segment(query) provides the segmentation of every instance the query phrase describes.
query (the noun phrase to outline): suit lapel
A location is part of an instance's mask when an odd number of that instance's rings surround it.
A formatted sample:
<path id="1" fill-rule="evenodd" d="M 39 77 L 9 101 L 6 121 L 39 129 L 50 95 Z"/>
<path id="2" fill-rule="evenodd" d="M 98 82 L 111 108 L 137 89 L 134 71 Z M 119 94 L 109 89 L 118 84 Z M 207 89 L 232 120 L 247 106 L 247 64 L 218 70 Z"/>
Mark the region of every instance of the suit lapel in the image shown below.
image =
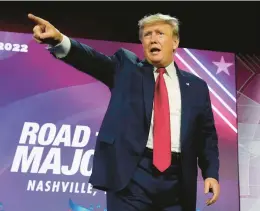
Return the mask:
<path id="1" fill-rule="evenodd" d="M 153 71 L 153 66 L 147 62 L 145 61 L 143 61 L 140 63 L 139 64 L 142 69 L 143 79 L 143 90 L 144 96 L 145 112 L 148 125 L 150 125 L 152 111 L 153 105 L 154 91 L 155 85 L 155 81 Z"/>
<path id="2" fill-rule="evenodd" d="M 180 135 L 180 139 L 182 146 L 183 147 L 186 135 L 187 134 L 188 124 L 190 113 L 189 107 L 190 103 L 189 101 L 190 97 L 189 98 L 190 92 L 190 83 L 187 76 L 184 75 L 183 72 L 181 72 L 175 62 L 175 67 L 177 72 L 177 76 L 179 81 L 180 90 L 181 98 L 181 116 Z"/>

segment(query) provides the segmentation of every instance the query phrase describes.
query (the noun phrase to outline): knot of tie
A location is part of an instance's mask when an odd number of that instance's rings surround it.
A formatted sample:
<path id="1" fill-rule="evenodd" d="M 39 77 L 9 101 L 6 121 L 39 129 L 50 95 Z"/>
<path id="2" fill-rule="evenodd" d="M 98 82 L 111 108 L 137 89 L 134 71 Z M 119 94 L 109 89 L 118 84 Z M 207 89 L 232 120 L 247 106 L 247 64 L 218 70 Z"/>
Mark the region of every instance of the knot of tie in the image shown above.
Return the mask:
<path id="1" fill-rule="evenodd" d="M 162 68 L 158 68 L 156 71 L 157 73 L 162 74 L 166 73 L 166 70 L 163 66 Z"/>

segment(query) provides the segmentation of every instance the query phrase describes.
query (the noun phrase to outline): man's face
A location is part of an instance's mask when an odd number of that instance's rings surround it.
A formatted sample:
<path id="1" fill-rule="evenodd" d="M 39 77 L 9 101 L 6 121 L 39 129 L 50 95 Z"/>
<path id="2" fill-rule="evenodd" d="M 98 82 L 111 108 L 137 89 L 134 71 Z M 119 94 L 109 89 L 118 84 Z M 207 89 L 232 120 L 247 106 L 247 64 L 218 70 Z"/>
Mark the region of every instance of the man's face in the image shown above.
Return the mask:
<path id="1" fill-rule="evenodd" d="M 144 55 L 147 61 L 157 67 L 166 66 L 167 66 L 172 62 L 173 58 L 173 51 L 178 48 L 179 43 L 179 39 L 175 36 L 173 36 L 172 27 L 168 24 L 162 22 L 158 22 L 156 23 L 155 23 L 144 26 L 141 40 L 142 42 L 143 47 L 144 51 Z"/>

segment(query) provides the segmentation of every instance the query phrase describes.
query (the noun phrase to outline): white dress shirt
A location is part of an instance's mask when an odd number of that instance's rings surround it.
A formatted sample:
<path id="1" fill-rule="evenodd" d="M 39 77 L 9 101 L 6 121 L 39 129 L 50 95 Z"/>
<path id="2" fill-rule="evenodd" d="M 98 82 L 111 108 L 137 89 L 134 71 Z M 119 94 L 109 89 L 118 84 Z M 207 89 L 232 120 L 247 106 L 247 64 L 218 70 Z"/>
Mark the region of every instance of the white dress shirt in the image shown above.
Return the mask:
<path id="1" fill-rule="evenodd" d="M 173 62 L 168 66 L 166 68 L 166 72 L 163 76 L 165 81 L 168 93 L 169 104 L 170 112 L 170 117 L 171 139 L 171 148 L 172 152 L 179 152 L 181 151 L 180 142 L 180 136 L 181 114 L 181 100 L 179 84 L 176 69 Z M 151 124 L 148 138 L 147 147 L 152 149 L 153 147 L 153 129 L 154 113 L 154 109 L 152 112 Z M 154 77 L 156 82 L 157 76 L 158 78 L 159 73 L 156 72 L 157 67 L 154 67 Z"/>
<path id="2" fill-rule="evenodd" d="M 166 73 L 162 75 L 164 77 L 167 88 L 169 101 L 170 115 L 171 135 L 171 150 L 174 152 L 179 152 L 181 151 L 180 142 L 180 138 L 181 116 L 181 100 L 179 83 L 176 70 L 173 62 L 168 66 L 166 68 Z M 48 46 L 48 50 L 54 53 L 54 54 L 57 58 L 61 58 L 65 57 L 68 53 L 70 49 L 71 45 L 69 38 L 67 36 L 63 35 L 63 39 L 61 43 L 53 47 L 54 46 Z M 151 125 L 150 127 L 148 139 L 147 143 L 147 147 L 152 149 L 153 147 L 153 129 L 154 111 L 152 111 Z M 156 72 L 157 67 L 154 67 L 154 77 L 156 82 L 157 76 L 158 78 L 159 73 Z"/>
<path id="3" fill-rule="evenodd" d="M 54 53 L 54 55 L 58 58 L 62 58 L 66 56 L 69 52 L 71 47 L 71 43 L 69 39 L 66 35 L 63 35 L 63 39 L 61 43 L 60 43 L 55 46 L 48 45 L 47 49 L 53 53 Z"/>

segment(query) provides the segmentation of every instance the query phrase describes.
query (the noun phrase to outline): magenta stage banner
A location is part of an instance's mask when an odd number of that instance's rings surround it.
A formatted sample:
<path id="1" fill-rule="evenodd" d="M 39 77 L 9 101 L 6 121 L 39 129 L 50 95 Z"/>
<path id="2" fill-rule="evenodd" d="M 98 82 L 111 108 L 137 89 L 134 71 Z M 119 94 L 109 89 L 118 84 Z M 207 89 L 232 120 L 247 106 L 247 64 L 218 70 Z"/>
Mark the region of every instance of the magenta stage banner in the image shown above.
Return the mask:
<path id="1" fill-rule="evenodd" d="M 93 78 L 56 59 L 46 50 L 46 46 L 37 44 L 33 39 L 31 34 L 4 32 L 0 32 L 0 154 L 0 210 L 9 211 L 91 211 L 106 211 L 106 192 L 95 190 L 88 182 L 92 169 L 92 161 L 96 137 L 98 132 L 110 98 L 110 91 L 105 85 Z M 204 195 L 204 185 L 200 174 L 198 178 L 198 192 L 197 211 L 239 211 L 239 190 L 237 154 L 238 143 L 237 136 L 236 89 L 235 72 L 235 55 L 231 53 L 207 51 L 194 49 L 180 48 L 177 52 L 175 59 L 179 67 L 206 80 L 209 87 L 219 140 L 220 154 L 220 172 L 221 194 L 219 201 L 208 208 L 205 203 L 208 196 Z M 75 38 L 105 54 L 110 55 L 121 47 L 125 48 L 134 52 L 142 59 L 143 55 L 141 44 L 113 42 Z"/>

